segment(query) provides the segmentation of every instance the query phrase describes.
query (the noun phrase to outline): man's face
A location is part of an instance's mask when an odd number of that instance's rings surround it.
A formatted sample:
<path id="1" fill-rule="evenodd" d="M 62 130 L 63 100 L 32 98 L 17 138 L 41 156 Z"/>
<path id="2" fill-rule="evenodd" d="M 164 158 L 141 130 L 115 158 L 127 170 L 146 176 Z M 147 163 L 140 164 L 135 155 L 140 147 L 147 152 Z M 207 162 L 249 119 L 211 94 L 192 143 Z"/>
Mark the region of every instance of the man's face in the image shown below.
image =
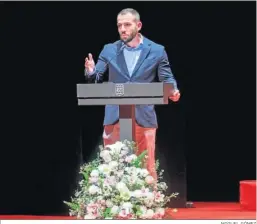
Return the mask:
<path id="1" fill-rule="evenodd" d="M 118 15 L 117 20 L 118 31 L 120 36 L 120 39 L 127 43 L 131 41 L 137 34 L 140 30 L 142 26 L 142 24 L 141 22 L 136 20 L 135 16 L 130 13 L 128 13 L 124 15 Z"/>

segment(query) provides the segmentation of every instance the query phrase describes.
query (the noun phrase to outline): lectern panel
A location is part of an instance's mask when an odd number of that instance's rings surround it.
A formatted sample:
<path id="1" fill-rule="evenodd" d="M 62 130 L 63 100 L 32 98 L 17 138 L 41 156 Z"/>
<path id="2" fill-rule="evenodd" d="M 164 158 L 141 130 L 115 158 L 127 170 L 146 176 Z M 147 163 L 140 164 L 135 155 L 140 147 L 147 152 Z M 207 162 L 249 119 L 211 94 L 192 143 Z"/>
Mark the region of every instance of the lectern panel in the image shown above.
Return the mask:
<path id="1" fill-rule="evenodd" d="M 141 105 L 154 104 L 158 105 L 163 104 L 167 104 L 168 102 L 169 101 L 162 99 L 164 98 L 122 98 L 118 99 L 112 98 L 108 98 L 110 99 L 78 99 L 78 105 L 82 105 L 80 106 L 87 105 Z"/>
<path id="2" fill-rule="evenodd" d="M 80 98 L 102 98 L 125 97 L 162 97 L 167 93 L 167 89 L 173 90 L 172 89 L 172 84 L 156 83 L 107 83 L 105 84 L 77 84 L 77 97 Z"/>

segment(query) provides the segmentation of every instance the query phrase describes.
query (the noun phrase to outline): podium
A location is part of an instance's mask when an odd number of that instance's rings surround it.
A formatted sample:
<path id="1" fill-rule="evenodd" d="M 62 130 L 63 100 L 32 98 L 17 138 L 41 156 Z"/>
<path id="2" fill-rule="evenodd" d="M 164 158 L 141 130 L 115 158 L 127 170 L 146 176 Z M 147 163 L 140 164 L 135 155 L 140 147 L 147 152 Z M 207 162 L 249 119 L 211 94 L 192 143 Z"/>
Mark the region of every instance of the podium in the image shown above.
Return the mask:
<path id="1" fill-rule="evenodd" d="M 173 85 L 171 84 L 159 82 L 155 83 L 109 83 L 84 84 L 77 84 L 77 92 L 78 104 L 79 106 L 102 105 L 119 105 L 120 141 L 126 140 L 135 141 L 135 105 L 159 105 L 168 104 L 169 99 L 168 98 L 170 94 L 173 90 Z M 178 199 L 173 199 L 171 206 L 176 208 L 183 207 L 187 207 L 186 196 L 186 179 L 185 172 L 184 170 L 178 174 L 177 173 L 171 178 L 177 182 L 174 190 L 172 185 L 171 187 L 174 192 L 179 192 Z M 182 172 L 182 178 L 180 177 Z M 175 170 L 177 169 L 173 167 Z"/>
<path id="2" fill-rule="evenodd" d="M 107 83 L 103 84 L 77 84 L 77 90 L 78 104 L 79 106 L 92 105 L 119 105 L 119 112 L 120 134 L 120 140 L 123 141 L 124 140 L 135 141 L 135 133 L 134 129 L 135 123 L 135 105 L 145 105 L 152 104 L 156 105 L 161 104 L 168 104 L 168 97 L 173 89 L 173 85 L 165 83 Z"/>

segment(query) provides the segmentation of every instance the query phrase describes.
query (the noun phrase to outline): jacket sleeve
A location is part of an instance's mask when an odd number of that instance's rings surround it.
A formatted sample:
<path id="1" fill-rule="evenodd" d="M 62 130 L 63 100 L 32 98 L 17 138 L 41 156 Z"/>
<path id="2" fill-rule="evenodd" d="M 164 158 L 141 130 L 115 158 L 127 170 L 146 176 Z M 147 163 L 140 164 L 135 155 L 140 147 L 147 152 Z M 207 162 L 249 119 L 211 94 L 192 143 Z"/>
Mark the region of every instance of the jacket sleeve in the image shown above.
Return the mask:
<path id="1" fill-rule="evenodd" d="M 105 56 L 104 56 L 106 53 L 106 49 L 107 45 L 105 45 L 100 54 L 97 62 L 95 66 L 94 72 L 88 73 L 85 68 L 84 70 L 84 74 L 87 79 L 92 82 L 95 81 L 100 82 L 98 81 L 102 81 L 104 76 L 103 76 L 106 71 L 108 66 L 108 62 Z"/>
<path id="2" fill-rule="evenodd" d="M 162 54 L 158 67 L 158 75 L 159 81 L 166 83 L 170 83 L 173 84 L 174 88 L 174 90 L 178 90 L 177 83 L 177 82 L 171 70 L 171 69 L 167 54 L 165 49 L 163 47 Z"/>

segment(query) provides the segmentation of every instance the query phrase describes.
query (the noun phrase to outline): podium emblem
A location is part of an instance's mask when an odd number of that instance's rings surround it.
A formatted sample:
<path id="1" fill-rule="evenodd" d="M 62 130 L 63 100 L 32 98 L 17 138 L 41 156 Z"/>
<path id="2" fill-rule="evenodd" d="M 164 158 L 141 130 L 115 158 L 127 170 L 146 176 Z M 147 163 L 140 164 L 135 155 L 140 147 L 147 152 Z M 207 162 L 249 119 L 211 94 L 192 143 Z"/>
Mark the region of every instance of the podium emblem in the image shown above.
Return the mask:
<path id="1" fill-rule="evenodd" d="M 122 84 L 115 84 L 115 95 L 118 96 L 123 96 L 124 94 L 124 85 Z"/>

